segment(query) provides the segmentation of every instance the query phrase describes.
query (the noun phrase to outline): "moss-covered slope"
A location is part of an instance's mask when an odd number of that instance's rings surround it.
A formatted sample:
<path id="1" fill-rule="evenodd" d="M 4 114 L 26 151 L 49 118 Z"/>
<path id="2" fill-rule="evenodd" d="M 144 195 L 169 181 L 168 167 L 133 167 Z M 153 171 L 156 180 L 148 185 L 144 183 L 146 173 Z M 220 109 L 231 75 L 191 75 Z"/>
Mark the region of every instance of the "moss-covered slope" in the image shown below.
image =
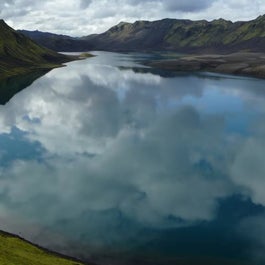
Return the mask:
<path id="1" fill-rule="evenodd" d="M 84 37 L 91 46 L 93 44 L 95 49 L 124 51 L 173 50 L 179 52 L 200 52 L 207 53 L 211 52 L 222 53 L 229 53 L 243 50 L 265 52 L 265 16 L 261 16 L 254 20 L 243 22 L 233 22 L 222 19 L 214 20 L 210 22 L 205 20 L 196 21 L 172 19 L 166 19 L 155 21 L 137 21 L 134 23 L 129 23 L 123 22 L 113 27 L 104 33 L 95 35 Z"/>
<path id="2" fill-rule="evenodd" d="M 0 78 L 8 76 L 30 72 L 31 70 L 42 69 L 47 69 L 55 67 L 65 62 L 72 60 L 73 58 L 57 53 L 46 48 L 40 46 L 22 34 L 16 31 L 10 27 L 2 20 L 0 20 Z"/>
<path id="3" fill-rule="evenodd" d="M 0 264 L 3 265 L 82 265 L 82 263 L 69 259 L 60 256 L 46 251 L 35 246 L 19 238 L 6 233 L 0 232 Z"/>

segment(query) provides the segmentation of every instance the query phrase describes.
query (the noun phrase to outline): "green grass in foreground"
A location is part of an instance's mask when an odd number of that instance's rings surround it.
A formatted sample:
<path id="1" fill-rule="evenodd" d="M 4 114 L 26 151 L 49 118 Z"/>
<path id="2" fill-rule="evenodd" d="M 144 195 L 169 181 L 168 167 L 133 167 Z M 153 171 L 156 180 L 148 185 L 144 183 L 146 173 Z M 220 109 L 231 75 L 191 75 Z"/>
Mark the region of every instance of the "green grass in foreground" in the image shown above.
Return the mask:
<path id="1" fill-rule="evenodd" d="M 67 259 L 54 254 L 50 253 L 31 244 L 17 237 L 13 236 L 0 232 L 0 265 L 82 265 L 82 263 Z"/>

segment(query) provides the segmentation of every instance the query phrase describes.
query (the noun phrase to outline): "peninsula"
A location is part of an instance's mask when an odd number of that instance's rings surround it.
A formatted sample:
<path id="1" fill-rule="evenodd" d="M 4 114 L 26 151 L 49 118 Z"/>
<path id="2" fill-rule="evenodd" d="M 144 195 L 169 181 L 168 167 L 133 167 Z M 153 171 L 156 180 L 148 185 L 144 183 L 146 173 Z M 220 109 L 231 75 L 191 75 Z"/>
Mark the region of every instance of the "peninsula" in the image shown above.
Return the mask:
<path id="1" fill-rule="evenodd" d="M 227 74 L 247 76 L 255 77 L 260 78 L 265 78 L 265 53 L 241 52 L 224 55 L 217 54 L 195 55 L 180 55 L 179 58 L 166 60 L 155 61 L 147 63 L 147 65 L 153 67 L 168 70 L 179 72 L 197 72 L 201 71 L 206 72 L 211 72 Z"/>

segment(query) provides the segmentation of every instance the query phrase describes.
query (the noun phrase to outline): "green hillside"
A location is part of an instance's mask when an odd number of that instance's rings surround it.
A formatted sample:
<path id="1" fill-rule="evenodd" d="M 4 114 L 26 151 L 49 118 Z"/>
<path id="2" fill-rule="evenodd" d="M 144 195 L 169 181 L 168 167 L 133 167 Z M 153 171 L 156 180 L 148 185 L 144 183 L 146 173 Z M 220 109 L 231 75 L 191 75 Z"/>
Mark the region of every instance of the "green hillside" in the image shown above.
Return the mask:
<path id="1" fill-rule="evenodd" d="M 210 22 L 204 21 L 187 21 L 186 23 L 176 22 L 165 37 L 164 39 L 165 43 L 166 43 L 173 47 L 215 47 L 215 46 L 231 48 L 236 45 L 245 44 L 249 41 L 256 38 L 262 40 L 265 36 L 264 28 L 265 26 L 265 17 L 261 16 L 254 20 L 246 22 L 238 22 L 234 23 L 221 19 Z"/>
<path id="2" fill-rule="evenodd" d="M 3 20 L 0 20 L 0 78 L 18 74 L 27 73 L 33 70 L 42 69 L 50 69 L 60 65 L 65 62 L 73 60 L 73 58 L 63 55 L 57 53 L 46 48 L 40 46 L 22 34 L 17 32 L 6 24 Z"/>
<path id="3" fill-rule="evenodd" d="M 183 52 L 216 53 L 228 53 L 240 51 L 244 51 L 265 52 L 265 16 L 261 16 L 254 20 L 243 22 L 233 22 L 222 19 L 214 20 L 210 22 L 205 20 L 196 21 L 172 19 L 166 19 L 155 21 L 138 21 L 131 23 L 121 22 L 104 33 L 96 35 L 91 35 L 84 38 L 91 45 L 96 49 L 123 51 L 150 51 L 159 50 Z"/>
<path id="4" fill-rule="evenodd" d="M 76 261 L 64 258 L 54 254 L 50 253 L 31 244 L 17 237 L 1 232 L 0 233 L 0 264 L 3 265 L 83 265 Z"/>

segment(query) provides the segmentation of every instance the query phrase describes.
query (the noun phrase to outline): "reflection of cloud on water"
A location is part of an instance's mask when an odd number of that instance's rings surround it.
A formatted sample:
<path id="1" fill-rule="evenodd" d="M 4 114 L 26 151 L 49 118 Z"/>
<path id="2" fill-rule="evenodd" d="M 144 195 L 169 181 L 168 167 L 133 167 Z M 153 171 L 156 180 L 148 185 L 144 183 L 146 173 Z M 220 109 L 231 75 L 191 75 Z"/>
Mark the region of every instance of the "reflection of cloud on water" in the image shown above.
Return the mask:
<path id="1" fill-rule="evenodd" d="M 31 143 L 39 143 L 44 148 L 42 156 L 34 160 L 19 158 L 8 167 L 2 167 L 0 180 L 1 214 L 19 213 L 33 222 L 40 223 L 45 227 L 59 231 L 81 241 L 96 242 L 100 245 L 131 238 L 148 226 L 157 229 L 171 228 L 215 220 L 219 200 L 240 193 L 251 197 L 254 202 L 265 205 L 265 200 L 262 192 L 264 167 L 263 159 L 264 135 L 261 129 L 260 136 L 235 136 L 232 131 L 226 132 L 226 109 L 225 102 L 221 113 L 204 113 L 196 106 L 183 106 L 182 99 L 189 96 L 199 100 L 205 96 L 205 90 L 213 88 L 213 84 L 216 80 L 199 79 L 195 77 L 164 78 L 151 74 L 135 73 L 129 69 L 121 71 L 114 67 L 81 63 L 81 67 L 76 63 L 66 71 L 62 68 L 52 72 L 29 88 L 16 96 L 5 108 L 1 107 L 0 127 L 2 132 L 11 132 L 14 125 L 21 131 L 25 132 L 22 137 Z M 229 113 L 236 110 L 231 108 Z"/>
<path id="2" fill-rule="evenodd" d="M 265 181 L 265 131 L 262 119 L 252 130 L 254 134 L 246 140 L 240 147 L 240 150 L 235 157 L 234 162 L 231 168 L 231 178 L 235 184 L 241 187 L 241 191 L 253 201 L 256 205 L 265 206 L 265 192 L 264 194 Z M 265 260 L 265 242 L 264 238 L 265 232 L 265 220 L 264 209 L 262 215 L 246 218 L 244 219 L 239 227 L 238 232 L 246 239 L 250 241 L 250 249 L 249 251 L 257 264 L 263 264 Z"/>
<path id="3" fill-rule="evenodd" d="M 159 119 L 147 128 L 133 130 L 125 129 L 105 147 L 103 152 L 94 157 L 80 156 L 66 162 L 65 158 L 50 158 L 44 163 L 18 161 L 9 169 L 4 169 L 1 184 L 2 189 L 8 190 L 8 201 L 12 202 L 10 208 L 20 205 L 20 209 L 28 215 L 39 216 L 39 209 L 31 202 L 42 203 L 47 212 L 43 220 L 58 217 L 58 209 L 61 209 L 60 216 L 72 217 L 79 213 L 88 209 L 100 211 L 108 209 L 117 208 L 125 214 L 144 224 L 163 225 L 164 219 L 171 215 L 189 221 L 213 219 L 216 199 L 227 195 L 230 189 L 225 174 L 220 167 L 222 161 L 216 157 L 214 151 L 221 147 L 216 138 L 219 133 L 219 126 L 222 126 L 222 121 L 201 120 L 199 115 L 192 108 L 184 108 L 163 119 Z M 200 167 L 200 163 L 204 163 L 204 167 Z M 51 205 L 46 209 L 45 205 Z M 69 207 L 73 209 L 69 213 Z M 195 191 L 191 187 L 196 187 Z"/>
<path id="4" fill-rule="evenodd" d="M 46 158 L 45 163 L 32 161 L 17 161 L 9 168 L 3 170 L 0 182 L 2 194 L 2 204 L 8 209 L 25 217 L 31 217 L 33 222 L 39 223 L 52 229 L 56 228 L 63 233 L 82 241 L 95 242 L 100 246 L 129 238 L 136 234 L 139 229 L 146 227 L 161 228 L 178 227 L 196 222 L 214 219 L 218 198 L 223 198 L 232 194 L 233 186 L 226 175 L 226 171 L 220 168 L 228 162 L 220 160 L 220 154 L 213 153 L 218 149 L 222 149 L 221 136 L 218 129 L 223 126 L 223 120 L 207 119 L 203 120 L 194 109 L 187 107 L 153 121 L 153 124 L 141 129 L 124 129 L 105 147 L 103 151 L 94 157 L 80 156 L 66 160 L 68 158 Z M 122 223 L 125 228 L 121 229 L 115 225 Z"/>
<path id="5" fill-rule="evenodd" d="M 265 233 L 265 214 L 257 216 L 247 218 L 242 221 L 238 228 L 238 233 L 250 242 L 249 252 L 255 264 L 264 264 L 265 260 L 265 241 L 264 237 Z"/>
<path id="6" fill-rule="evenodd" d="M 187 91 L 184 79 L 179 81 L 165 80 L 151 75 L 136 74 L 129 71 L 121 71 L 116 81 L 108 78 L 102 83 L 85 75 L 76 77 L 69 72 L 67 82 L 72 89 L 59 89 L 61 80 L 50 73 L 47 78 L 36 84 L 34 93 L 21 93 L 7 107 L 10 111 L 17 108 L 14 122 L 19 129 L 27 132 L 26 137 L 31 141 L 39 141 L 46 150 L 45 163 L 34 161 L 16 161 L 11 168 L 3 169 L 2 189 L 8 191 L 5 195 L 5 206 L 16 212 L 20 211 L 22 215 L 38 219 L 48 226 L 52 226 L 62 219 L 74 221 L 75 217 L 96 212 L 97 220 L 96 224 L 90 224 L 94 227 L 101 223 L 100 230 L 107 231 L 108 223 L 104 223 L 105 211 L 119 211 L 122 217 L 142 226 L 170 227 L 201 220 L 211 220 L 215 215 L 216 200 L 229 194 L 231 189 L 225 171 L 220 170 L 222 162 L 214 154 L 216 149 L 222 149 L 222 129 L 225 123 L 221 117 L 209 118 L 200 117 L 199 113 L 191 107 L 172 106 L 172 99 L 176 101 L 188 93 L 200 96 L 203 89 L 192 78 L 187 81 L 192 89 Z M 121 83 L 126 85 L 124 97 L 119 99 L 119 92 L 114 88 Z M 208 178 L 211 172 L 218 172 L 213 179 Z M 91 75 L 93 68 L 89 67 L 88 71 Z M 111 89 L 104 83 L 107 79 Z M 108 67 L 106 71 L 114 71 Z M 106 72 L 101 76 L 109 76 Z"/>
<path id="7" fill-rule="evenodd" d="M 105 144 L 104 139 L 112 138 L 125 127 L 132 126 L 142 126 L 146 123 L 150 123 L 155 117 L 157 111 L 170 108 L 171 102 L 193 92 L 195 96 L 201 96 L 202 87 L 192 79 L 186 82 L 184 77 L 178 81 L 169 79 L 165 80 L 151 74 L 136 74 L 131 71 L 119 71 L 116 67 L 105 66 L 85 65 L 80 67 L 77 63 L 72 71 L 61 69 L 49 73 L 46 78 L 39 80 L 31 87 L 21 93 L 2 110 L 3 114 L 0 119 L 0 124 L 4 131 L 8 132 L 13 124 L 22 130 L 31 131 L 31 139 L 39 140 L 49 151 L 63 153 L 85 153 L 98 152 Z M 34 120 L 41 121 L 36 124 L 32 124 Z M 98 142 L 98 136 L 102 136 Z M 62 144 L 67 142 L 68 145 Z"/>
<path id="8" fill-rule="evenodd" d="M 265 196 L 264 192 L 265 180 L 264 176 L 265 172 L 265 128 L 263 124 L 263 119 L 261 119 L 252 130 L 252 136 L 250 136 L 240 145 L 240 150 L 235 157 L 233 164 L 231 168 L 231 176 L 234 182 L 243 187 L 245 187 L 245 194 L 251 197 L 254 203 L 259 204 L 265 205 Z"/>

